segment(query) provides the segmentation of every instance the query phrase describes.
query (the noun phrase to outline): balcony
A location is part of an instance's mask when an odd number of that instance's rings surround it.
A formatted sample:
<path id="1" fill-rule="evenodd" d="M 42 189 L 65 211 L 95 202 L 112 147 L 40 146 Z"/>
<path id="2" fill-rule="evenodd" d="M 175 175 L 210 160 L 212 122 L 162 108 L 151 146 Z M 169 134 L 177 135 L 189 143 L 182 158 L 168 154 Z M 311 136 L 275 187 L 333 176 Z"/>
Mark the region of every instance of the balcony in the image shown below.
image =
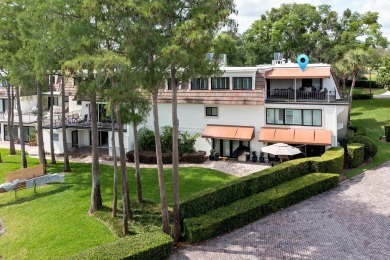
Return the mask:
<path id="1" fill-rule="evenodd" d="M 340 93 L 336 91 L 303 91 L 299 90 L 295 91 L 290 89 L 272 89 L 274 90 L 267 91 L 266 102 L 302 102 L 325 103 L 349 103 L 349 91 Z"/>
<path id="2" fill-rule="evenodd" d="M 37 119 L 37 118 L 36 114 L 31 113 L 29 112 L 30 113 L 22 114 L 22 120 L 24 124 L 27 124 L 36 123 Z M 8 118 L 8 112 L 0 112 L 0 121 L 5 122 L 7 122 Z M 16 110 L 14 113 L 14 120 L 13 120 L 15 124 L 19 124 L 19 116 Z"/>

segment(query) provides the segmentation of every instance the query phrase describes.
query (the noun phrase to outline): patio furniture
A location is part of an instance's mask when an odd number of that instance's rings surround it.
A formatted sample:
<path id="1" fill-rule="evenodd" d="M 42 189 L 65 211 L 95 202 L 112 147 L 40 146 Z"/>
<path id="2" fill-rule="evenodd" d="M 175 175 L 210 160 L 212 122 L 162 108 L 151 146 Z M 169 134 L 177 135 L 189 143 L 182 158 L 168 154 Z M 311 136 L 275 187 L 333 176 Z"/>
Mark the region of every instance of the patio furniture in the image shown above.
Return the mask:
<path id="1" fill-rule="evenodd" d="M 282 143 L 277 143 L 275 144 L 261 148 L 262 152 L 272 154 L 279 157 L 280 159 L 280 156 L 290 156 L 295 155 L 301 153 L 301 152 L 299 149 L 289 145 Z"/>

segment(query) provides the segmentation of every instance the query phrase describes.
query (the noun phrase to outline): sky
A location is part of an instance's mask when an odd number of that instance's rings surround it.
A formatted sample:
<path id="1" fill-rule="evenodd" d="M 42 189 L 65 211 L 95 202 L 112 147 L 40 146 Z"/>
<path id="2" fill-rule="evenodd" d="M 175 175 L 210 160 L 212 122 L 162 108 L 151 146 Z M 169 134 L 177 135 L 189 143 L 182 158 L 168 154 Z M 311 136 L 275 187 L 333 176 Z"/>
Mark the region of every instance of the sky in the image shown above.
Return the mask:
<path id="1" fill-rule="evenodd" d="M 317 6 L 321 4 L 327 4 L 331 5 L 332 9 L 336 11 L 340 14 L 347 8 L 357 12 L 362 13 L 369 11 L 378 12 L 379 14 L 379 22 L 382 26 L 381 30 L 384 36 L 386 36 L 389 41 L 390 39 L 390 0 L 314 0 L 240 0 L 236 0 L 236 9 L 238 10 L 238 14 L 235 18 L 238 24 L 238 29 L 240 33 L 242 33 L 249 29 L 252 23 L 260 18 L 260 15 L 274 7 L 278 7 L 283 3 L 308 3 Z"/>

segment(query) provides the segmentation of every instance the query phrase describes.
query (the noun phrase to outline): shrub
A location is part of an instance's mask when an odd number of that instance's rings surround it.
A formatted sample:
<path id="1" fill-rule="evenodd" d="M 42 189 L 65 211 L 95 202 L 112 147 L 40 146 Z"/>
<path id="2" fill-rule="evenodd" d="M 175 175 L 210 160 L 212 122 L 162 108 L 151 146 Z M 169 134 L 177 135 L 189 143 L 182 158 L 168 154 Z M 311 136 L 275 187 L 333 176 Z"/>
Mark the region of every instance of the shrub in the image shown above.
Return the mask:
<path id="1" fill-rule="evenodd" d="M 386 126 L 384 127 L 385 129 L 386 142 L 390 142 L 390 126 Z"/>
<path id="2" fill-rule="evenodd" d="M 126 158 L 127 162 L 135 163 L 134 162 L 134 150 L 130 150 L 132 151 L 128 151 L 126 154 Z"/>
<path id="3" fill-rule="evenodd" d="M 155 139 L 154 132 L 150 130 L 145 127 L 142 127 L 138 132 L 138 140 L 139 150 L 148 151 L 155 151 Z"/>
<path id="4" fill-rule="evenodd" d="M 139 159 L 140 163 L 149 164 L 157 164 L 157 162 L 156 153 L 153 151 L 140 151 L 139 154 Z M 163 164 L 171 164 L 172 162 L 172 154 L 170 153 L 163 153 L 162 156 Z"/>
<path id="5" fill-rule="evenodd" d="M 356 100 L 368 99 L 372 99 L 373 98 L 373 94 L 371 93 L 354 93 L 352 96 L 353 99 Z"/>
<path id="6" fill-rule="evenodd" d="M 200 135 L 199 133 L 193 134 L 195 135 L 191 135 L 186 131 L 182 133 L 180 133 L 179 146 L 179 154 L 182 155 L 185 153 L 194 153 L 196 152 L 195 148 L 195 144 L 196 140 Z"/>
<path id="7" fill-rule="evenodd" d="M 337 186 L 339 181 L 339 175 L 335 174 L 325 174 L 313 173 L 288 182 L 284 183 L 266 191 L 249 197 L 231 204 L 225 207 L 219 208 L 199 217 L 184 219 L 184 234 L 186 239 L 190 242 L 198 242 L 233 230 L 243 226 L 275 211 L 293 204 L 317 194 L 333 188 Z"/>
<path id="8" fill-rule="evenodd" d="M 208 157 L 206 156 L 206 152 L 202 151 L 198 151 L 200 152 L 192 153 L 185 153 L 179 158 L 181 158 L 181 162 L 190 163 L 194 163 L 198 164 L 203 163 L 206 161 L 207 161 Z"/>
<path id="9" fill-rule="evenodd" d="M 312 165 L 311 172 L 329 172 L 334 173 L 341 174 L 343 170 L 344 158 L 344 149 L 341 147 L 330 147 L 321 157 L 317 157 L 309 158 L 313 161 Z"/>
<path id="10" fill-rule="evenodd" d="M 182 219 L 192 217 L 199 216 L 211 210 L 228 205 L 236 201 L 271 188 L 284 182 L 292 180 L 312 172 L 331 172 L 340 173 L 343 166 L 344 151 L 342 147 L 336 147 L 328 149 L 322 157 L 305 158 L 288 161 L 270 168 L 264 170 L 227 183 L 221 184 L 212 188 L 207 189 L 194 194 L 182 200 L 180 208 Z M 325 160 L 324 164 L 321 160 Z"/>
<path id="11" fill-rule="evenodd" d="M 359 166 L 360 165 L 364 162 L 364 147 L 362 144 L 356 143 L 355 144 L 351 144 L 347 145 L 347 150 L 349 166 L 350 168 L 354 168 Z"/>
<path id="12" fill-rule="evenodd" d="M 106 244 L 96 247 L 75 255 L 63 258 L 64 259 L 89 259 L 93 260 L 98 259 L 146 259 L 144 260 L 153 259 L 166 259 L 171 254 L 173 242 L 169 236 L 160 232 L 152 232 L 150 233 L 144 233 L 133 236 L 126 237 L 112 243 Z"/>
<path id="13" fill-rule="evenodd" d="M 172 144 L 173 128 L 170 126 L 164 126 L 162 127 L 161 128 L 161 148 L 163 153 L 171 153 L 172 151 Z"/>
<path id="14" fill-rule="evenodd" d="M 377 146 L 369 137 L 360 135 L 353 135 L 355 136 L 350 136 L 346 139 L 346 143 L 349 144 L 355 143 L 359 143 L 364 145 L 364 159 L 366 160 L 372 158 L 374 158 L 377 153 Z"/>

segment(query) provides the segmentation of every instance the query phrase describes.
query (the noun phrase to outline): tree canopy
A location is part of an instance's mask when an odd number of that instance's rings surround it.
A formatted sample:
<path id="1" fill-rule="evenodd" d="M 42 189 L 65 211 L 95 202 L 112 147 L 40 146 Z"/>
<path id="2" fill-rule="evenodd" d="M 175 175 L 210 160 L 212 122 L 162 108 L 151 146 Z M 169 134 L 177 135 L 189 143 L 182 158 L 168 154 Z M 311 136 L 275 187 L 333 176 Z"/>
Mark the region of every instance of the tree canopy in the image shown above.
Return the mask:
<path id="1" fill-rule="evenodd" d="M 382 36 L 381 26 L 378 22 L 379 13 L 375 12 L 367 12 L 362 14 L 346 9 L 341 15 L 332 10 L 330 5 L 323 5 L 315 6 L 308 4 L 283 4 L 278 8 L 273 8 L 262 15 L 260 19 L 254 22 L 250 28 L 243 34 L 243 48 L 247 66 L 271 62 L 274 52 L 281 52 L 285 58 L 294 60 L 301 52 L 307 54 L 312 62 L 320 62 L 333 63 L 342 58 L 348 50 L 358 48 L 365 49 L 379 47 L 388 47 L 388 40 Z"/>

